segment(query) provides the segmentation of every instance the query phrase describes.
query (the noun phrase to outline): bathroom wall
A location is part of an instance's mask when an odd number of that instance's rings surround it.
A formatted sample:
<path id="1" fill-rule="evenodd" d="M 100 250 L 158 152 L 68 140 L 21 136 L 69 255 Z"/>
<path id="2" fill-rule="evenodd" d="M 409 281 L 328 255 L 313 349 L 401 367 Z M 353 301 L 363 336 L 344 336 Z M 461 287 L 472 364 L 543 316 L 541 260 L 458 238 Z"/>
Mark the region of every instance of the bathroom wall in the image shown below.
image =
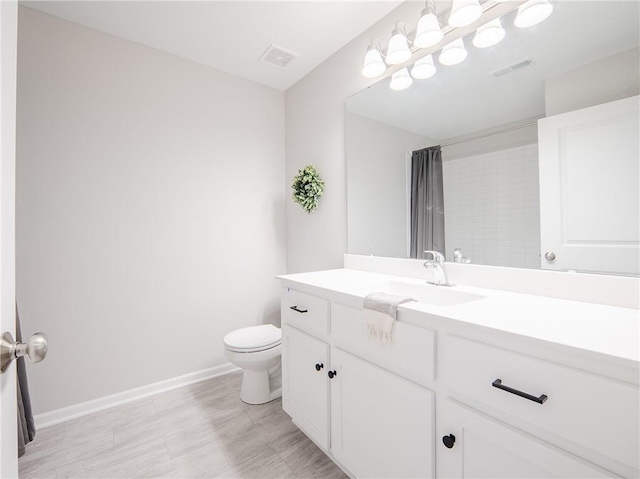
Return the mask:
<path id="1" fill-rule="evenodd" d="M 36 415 L 41 413 L 224 364 L 222 337 L 233 329 L 279 319 L 279 293 L 276 275 L 285 272 L 284 93 L 20 6 L 19 19 L 17 178 L 17 296 L 24 335 L 43 330 L 49 334 L 50 349 L 46 362 L 29 367 L 30 388 Z"/>
<path id="2" fill-rule="evenodd" d="M 343 267 L 343 255 L 347 250 L 347 203 L 345 141 L 345 99 L 378 80 L 365 79 L 361 74 L 362 63 L 367 46 L 373 38 L 388 38 L 391 27 L 397 19 L 417 19 L 425 2 L 404 2 L 404 3 L 333 55 L 285 92 L 286 150 L 286 192 L 287 268 L 290 273 Z M 316 212 L 309 215 L 289 199 L 291 195 L 291 180 L 298 169 L 310 163 L 315 164 L 326 183 L 325 193 Z"/>
<path id="3" fill-rule="evenodd" d="M 445 248 L 448 261 L 453 261 L 453 250 L 461 247 L 463 255 L 476 264 L 525 268 L 540 268 L 540 218 L 537 144 L 527 145 L 443 162 L 443 173 L 445 212 Z"/>
<path id="4" fill-rule="evenodd" d="M 346 154 L 349 159 L 347 167 L 348 196 L 347 202 L 349 222 L 348 227 L 348 250 L 354 254 L 370 254 L 378 256 L 408 257 L 408 217 L 410 209 L 407 185 L 410 177 L 408 152 L 435 144 L 431 139 L 403 130 L 351 113 L 346 113 L 347 142 Z"/>

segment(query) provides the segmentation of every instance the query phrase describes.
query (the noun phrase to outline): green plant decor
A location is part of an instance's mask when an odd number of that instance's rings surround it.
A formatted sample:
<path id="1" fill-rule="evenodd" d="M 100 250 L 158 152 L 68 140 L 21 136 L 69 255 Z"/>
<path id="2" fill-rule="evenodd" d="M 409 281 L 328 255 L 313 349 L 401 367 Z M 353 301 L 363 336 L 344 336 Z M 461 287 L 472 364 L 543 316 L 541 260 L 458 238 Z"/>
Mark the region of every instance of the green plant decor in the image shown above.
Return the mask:
<path id="1" fill-rule="evenodd" d="M 299 170 L 297 175 L 293 178 L 292 189 L 294 190 L 293 197 L 294 202 L 300 204 L 305 211 L 309 214 L 318 208 L 320 198 L 323 194 L 324 188 L 324 182 L 321 178 L 318 172 L 313 165 L 308 165 Z"/>

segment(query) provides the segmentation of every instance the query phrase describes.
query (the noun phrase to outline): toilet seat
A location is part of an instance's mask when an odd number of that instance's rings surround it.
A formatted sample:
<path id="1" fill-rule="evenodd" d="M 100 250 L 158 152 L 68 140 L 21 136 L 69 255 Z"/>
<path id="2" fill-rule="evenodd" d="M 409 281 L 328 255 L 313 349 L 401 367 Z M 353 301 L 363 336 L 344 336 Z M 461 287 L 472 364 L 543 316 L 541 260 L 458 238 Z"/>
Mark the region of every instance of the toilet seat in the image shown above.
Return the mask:
<path id="1" fill-rule="evenodd" d="M 270 324 L 239 329 L 227 334 L 224 338 L 224 344 L 227 349 L 231 351 L 245 353 L 264 351 L 278 346 L 281 342 L 281 329 Z"/>

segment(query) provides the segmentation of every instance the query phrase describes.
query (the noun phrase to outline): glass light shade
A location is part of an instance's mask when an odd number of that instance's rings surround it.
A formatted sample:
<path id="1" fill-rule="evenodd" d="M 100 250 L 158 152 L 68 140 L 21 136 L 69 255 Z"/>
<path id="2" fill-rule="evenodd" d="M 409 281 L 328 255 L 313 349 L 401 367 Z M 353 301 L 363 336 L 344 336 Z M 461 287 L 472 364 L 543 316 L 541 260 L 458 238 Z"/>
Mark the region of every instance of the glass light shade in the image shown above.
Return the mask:
<path id="1" fill-rule="evenodd" d="M 493 46 L 500 42 L 505 36 L 505 31 L 501 23 L 500 18 L 496 18 L 482 26 L 477 30 L 473 40 L 473 45 L 478 48 L 485 48 Z"/>
<path id="2" fill-rule="evenodd" d="M 414 45 L 419 48 L 426 48 L 438 44 L 442 39 L 444 35 L 442 31 L 438 20 L 435 14 L 426 9 L 422 11 L 422 15 L 418 22 L 414 41 Z"/>
<path id="3" fill-rule="evenodd" d="M 426 79 L 432 77 L 436 72 L 436 68 L 434 63 L 433 56 L 430 54 L 418 60 L 414 65 L 411 70 L 411 76 L 416 79 Z"/>
<path id="4" fill-rule="evenodd" d="M 406 88 L 410 87 L 413 81 L 406 67 L 393 74 L 390 83 L 390 88 L 397 91 L 406 89 Z"/>
<path id="5" fill-rule="evenodd" d="M 411 52 L 408 46 L 407 39 L 403 32 L 398 29 L 395 29 L 388 45 L 386 60 L 388 64 L 393 65 L 403 63 L 411 57 Z"/>
<path id="6" fill-rule="evenodd" d="M 448 24 L 453 27 L 463 27 L 469 25 L 478 19 L 482 14 L 483 10 L 478 0 L 453 0 L 451 11 L 448 21 Z"/>
<path id="7" fill-rule="evenodd" d="M 365 56 L 364 63 L 362 71 L 363 76 L 370 78 L 374 78 L 382 74 L 386 70 L 386 66 L 382 58 L 381 54 L 379 50 L 376 46 L 372 44 L 368 48 Z"/>
<path id="8" fill-rule="evenodd" d="M 535 25 L 546 19 L 553 11 L 553 7 L 548 0 L 529 0 L 529 1 L 521 5 L 518 9 L 517 15 L 514 23 L 516 27 L 523 28 L 527 28 Z"/>
<path id="9" fill-rule="evenodd" d="M 467 56 L 467 52 L 464 46 L 463 38 L 458 38 L 460 39 L 455 40 L 444 47 L 438 59 L 441 64 L 449 66 L 451 65 L 455 65 L 462 62 Z"/>

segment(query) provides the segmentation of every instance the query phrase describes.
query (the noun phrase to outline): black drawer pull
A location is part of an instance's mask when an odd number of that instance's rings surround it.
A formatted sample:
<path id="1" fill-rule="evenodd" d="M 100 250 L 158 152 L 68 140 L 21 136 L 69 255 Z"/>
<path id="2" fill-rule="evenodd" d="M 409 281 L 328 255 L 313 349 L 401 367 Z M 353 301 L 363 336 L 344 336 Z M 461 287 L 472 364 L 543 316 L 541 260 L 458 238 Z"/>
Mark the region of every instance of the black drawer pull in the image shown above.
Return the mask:
<path id="1" fill-rule="evenodd" d="M 333 379 L 336 375 L 337 377 L 337 373 L 334 369 L 333 371 L 329 371 L 328 373 L 328 377 L 331 379 Z"/>
<path id="2" fill-rule="evenodd" d="M 456 440 L 455 436 L 452 434 L 450 434 L 446 436 L 443 436 L 442 440 L 444 445 L 449 449 L 453 448 Z"/>
<path id="3" fill-rule="evenodd" d="M 306 313 L 309 311 L 305 309 L 305 310 L 298 309 L 298 307 L 294 305 L 295 306 L 291 306 L 290 309 L 295 311 L 299 313 Z"/>
<path id="4" fill-rule="evenodd" d="M 318 363 L 314 365 L 316 366 L 315 367 L 316 371 L 320 371 L 324 366 L 323 363 Z"/>
<path id="5" fill-rule="evenodd" d="M 492 386 L 497 388 L 519 396 L 540 404 L 542 404 L 548 399 L 547 395 L 543 394 L 538 397 L 532 395 L 512 388 L 507 386 L 502 385 L 502 379 L 496 379 L 492 384 Z"/>

